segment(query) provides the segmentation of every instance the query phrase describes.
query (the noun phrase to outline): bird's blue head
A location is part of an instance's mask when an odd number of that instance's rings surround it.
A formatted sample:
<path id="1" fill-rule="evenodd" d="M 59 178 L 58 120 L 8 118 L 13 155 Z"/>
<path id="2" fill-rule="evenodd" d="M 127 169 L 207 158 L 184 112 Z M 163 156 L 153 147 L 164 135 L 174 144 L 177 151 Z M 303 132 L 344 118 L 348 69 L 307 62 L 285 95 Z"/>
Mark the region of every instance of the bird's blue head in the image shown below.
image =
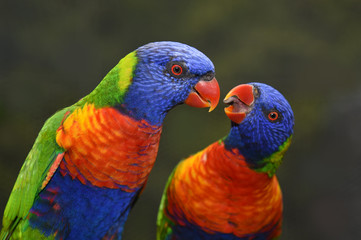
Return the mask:
<path id="1" fill-rule="evenodd" d="M 196 107 L 210 107 L 210 111 L 214 109 L 218 103 L 219 97 L 219 87 L 215 77 L 215 71 L 214 66 L 208 57 L 196 49 L 185 44 L 174 42 L 156 42 L 147 44 L 139 48 L 135 51 L 137 60 L 132 79 L 124 98 L 123 105 L 127 110 L 131 116 L 137 119 L 144 119 L 154 125 L 161 125 L 166 114 L 170 110 L 175 106 L 184 103 Z"/>
<path id="2" fill-rule="evenodd" d="M 226 114 L 232 121 L 232 125 L 230 133 L 225 140 L 225 145 L 227 149 L 237 148 L 244 157 L 251 168 L 261 172 L 266 172 L 272 176 L 282 161 L 283 155 L 288 148 L 293 134 L 294 116 L 291 107 L 288 102 L 280 92 L 270 86 L 260 83 L 241 84 L 233 89 L 227 94 L 224 103 L 231 105 L 225 109 Z"/>

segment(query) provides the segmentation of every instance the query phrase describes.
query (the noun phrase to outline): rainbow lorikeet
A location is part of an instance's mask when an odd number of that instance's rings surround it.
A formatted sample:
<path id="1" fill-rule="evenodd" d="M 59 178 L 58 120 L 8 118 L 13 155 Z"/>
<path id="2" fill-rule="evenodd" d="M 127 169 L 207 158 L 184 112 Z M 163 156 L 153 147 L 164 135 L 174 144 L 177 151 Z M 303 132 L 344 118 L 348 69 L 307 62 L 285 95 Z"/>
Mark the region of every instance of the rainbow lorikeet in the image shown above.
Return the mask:
<path id="1" fill-rule="evenodd" d="M 178 240 L 182 239 L 203 240 L 210 239 L 214 240 L 247 239 L 277 239 L 281 232 L 282 212 L 282 195 L 275 171 L 281 163 L 284 154 L 290 145 L 293 132 L 294 118 L 292 110 L 286 99 L 275 89 L 265 84 L 257 83 L 250 83 L 237 86 L 229 92 L 224 101 L 231 106 L 225 108 L 226 115 L 232 120 L 231 129 L 228 136 L 210 145 L 201 151 L 180 162 L 170 176 L 164 192 L 159 211 L 157 225 L 157 240 Z"/>
<path id="2" fill-rule="evenodd" d="M 194 48 L 184 44 L 173 42 L 156 42 L 147 44 L 128 54 L 112 69 L 92 92 L 71 106 L 59 111 L 46 121 L 22 167 L 5 209 L 0 239 L 120 239 L 129 211 L 144 187 L 157 155 L 163 120 L 169 110 L 182 103 L 197 107 L 208 107 L 212 109 L 217 105 L 219 98 L 219 87 L 215 77 L 214 65 L 204 54 Z"/>

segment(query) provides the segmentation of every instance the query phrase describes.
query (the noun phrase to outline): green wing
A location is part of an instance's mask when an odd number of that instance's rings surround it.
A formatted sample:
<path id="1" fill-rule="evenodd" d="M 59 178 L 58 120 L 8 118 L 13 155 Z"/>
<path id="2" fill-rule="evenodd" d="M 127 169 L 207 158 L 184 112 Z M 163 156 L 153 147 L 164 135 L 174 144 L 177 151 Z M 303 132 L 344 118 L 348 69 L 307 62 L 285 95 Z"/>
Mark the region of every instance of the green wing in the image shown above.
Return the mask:
<path id="1" fill-rule="evenodd" d="M 172 228 L 175 224 L 165 215 L 164 211 L 165 209 L 168 204 L 167 193 L 168 188 L 172 180 L 177 167 L 175 167 L 173 171 L 169 177 L 163 193 L 158 213 L 157 222 L 157 240 L 166 240 L 172 233 Z"/>
<path id="2" fill-rule="evenodd" d="M 0 234 L 0 240 L 8 239 L 12 234 L 20 223 L 23 223 L 29 211 L 33 204 L 34 200 L 43 187 L 44 187 L 51 176 L 47 176 L 47 174 L 54 161 L 58 155 L 64 152 L 64 150 L 56 144 L 56 131 L 68 113 L 72 111 L 75 107 L 71 106 L 58 112 L 46 121 L 38 136 L 21 169 L 10 196 L 5 209 L 3 219 L 3 227 Z M 19 227 L 17 230 L 20 235 L 22 230 Z"/>

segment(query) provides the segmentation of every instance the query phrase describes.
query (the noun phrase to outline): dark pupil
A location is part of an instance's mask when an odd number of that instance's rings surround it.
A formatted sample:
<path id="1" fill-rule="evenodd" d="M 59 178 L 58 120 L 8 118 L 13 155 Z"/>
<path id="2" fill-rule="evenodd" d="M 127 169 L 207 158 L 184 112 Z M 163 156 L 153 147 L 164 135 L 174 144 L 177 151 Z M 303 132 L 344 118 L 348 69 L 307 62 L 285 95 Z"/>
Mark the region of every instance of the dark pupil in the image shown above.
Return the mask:
<path id="1" fill-rule="evenodd" d="M 277 117 L 276 113 L 271 113 L 270 115 L 271 119 L 275 119 Z"/>
<path id="2" fill-rule="evenodd" d="M 181 68 L 178 66 L 174 66 L 173 69 L 174 73 L 180 73 L 181 72 Z"/>

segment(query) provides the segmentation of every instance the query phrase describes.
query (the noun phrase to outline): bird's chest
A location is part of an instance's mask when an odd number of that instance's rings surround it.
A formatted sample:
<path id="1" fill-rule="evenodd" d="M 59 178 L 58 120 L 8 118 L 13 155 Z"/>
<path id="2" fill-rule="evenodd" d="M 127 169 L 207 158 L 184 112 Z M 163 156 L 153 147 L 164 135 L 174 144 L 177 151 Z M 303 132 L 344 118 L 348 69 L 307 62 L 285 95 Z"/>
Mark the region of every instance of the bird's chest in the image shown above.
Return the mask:
<path id="1" fill-rule="evenodd" d="M 72 113 L 64 122 L 57 131 L 57 143 L 66 150 L 63 160 L 60 165 L 60 171 L 63 176 L 68 175 L 77 179 L 84 184 L 89 183 L 97 187 L 116 188 L 120 188 L 125 191 L 131 192 L 143 185 L 147 178 L 156 158 L 161 131 L 161 127 L 149 125 L 146 121 L 137 121 L 120 113 L 115 108 L 108 108 L 96 109 L 90 105 L 86 105 L 85 107 Z"/>
<path id="2" fill-rule="evenodd" d="M 151 126 L 145 121 L 137 121 L 127 116 L 123 115 L 114 108 L 105 108 L 97 109 L 92 105 L 87 105 L 66 116 L 57 131 L 56 142 L 64 151 L 59 167 L 35 201 L 29 216 L 29 222 L 32 227 L 38 229 L 47 236 L 53 236 L 57 239 L 100 239 L 105 236 L 113 236 L 121 232 L 132 204 L 147 179 L 156 158 L 161 130 L 161 126 Z"/>
<path id="3" fill-rule="evenodd" d="M 187 221 L 209 233 L 215 233 L 213 232 L 232 234 L 236 236 L 245 236 L 251 233 L 255 233 L 259 231 L 266 232 L 278 225 L 282 212 L 282 199 L 281 192 L 276 177 L 269 178 L 267 174 L 258 173 L 248 168 L 242 156 L 225 150 L 222 144 L 215 143 L 203 151 L 181 163 L 175 173 L 170 189 L 176 189 L 171 194 L 168 190 L 168 211 L 180 225 L 187 225 Z M 178 214 L 179 210 L 184 214 Z"/>

